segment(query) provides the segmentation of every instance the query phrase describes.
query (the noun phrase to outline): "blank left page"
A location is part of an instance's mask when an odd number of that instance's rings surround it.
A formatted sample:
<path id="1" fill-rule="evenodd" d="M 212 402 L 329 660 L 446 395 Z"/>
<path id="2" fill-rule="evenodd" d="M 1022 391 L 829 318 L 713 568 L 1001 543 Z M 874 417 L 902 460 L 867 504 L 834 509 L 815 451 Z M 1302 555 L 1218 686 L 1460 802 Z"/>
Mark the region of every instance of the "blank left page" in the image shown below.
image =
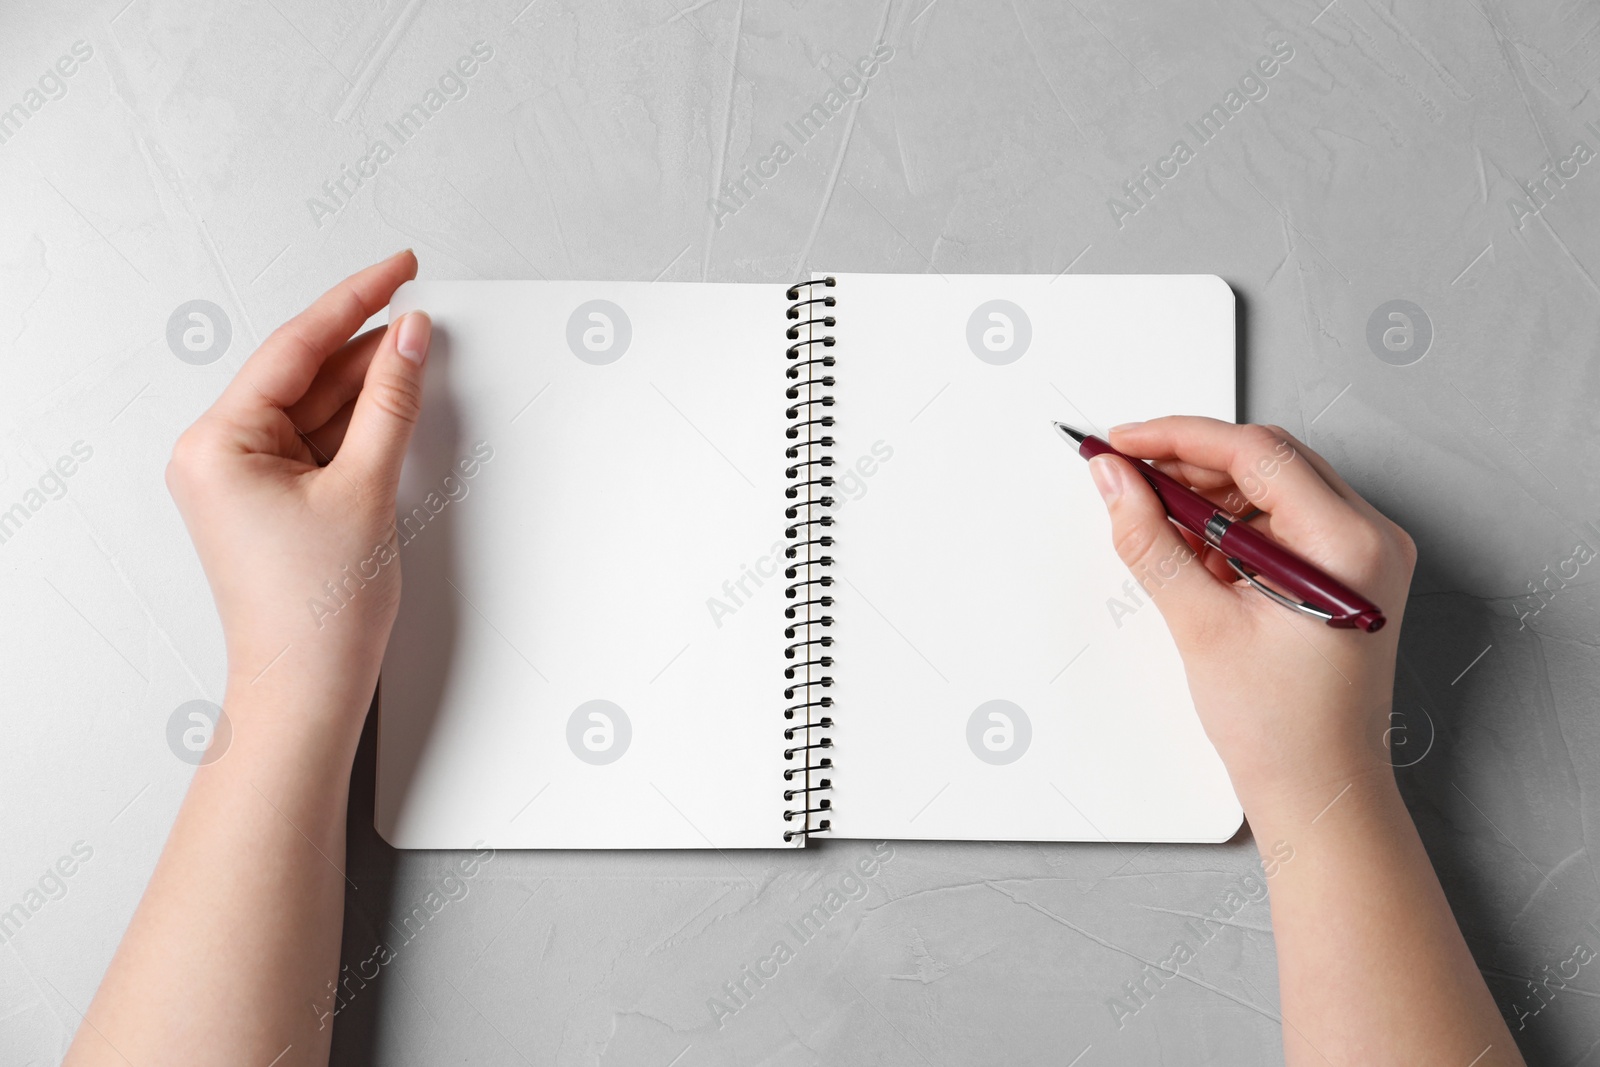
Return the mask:
<path id="1" fill-rule="evenodd" d="M 403 598 L 381 677 L 376 822 L 391 845 L 415 848 L 695 848 L 782 847 L 781 593 L 759 601 L 745 570 L 773 550 L 782 530 L 782 291 L 780 286 L 604 282 L 412 282 L 395 294 L 390 316 L 425 309 L 435 321 L 424 410 L 408 457 L 398 505 Z M 728 598 L 742 578 L 748 597 Z"/>

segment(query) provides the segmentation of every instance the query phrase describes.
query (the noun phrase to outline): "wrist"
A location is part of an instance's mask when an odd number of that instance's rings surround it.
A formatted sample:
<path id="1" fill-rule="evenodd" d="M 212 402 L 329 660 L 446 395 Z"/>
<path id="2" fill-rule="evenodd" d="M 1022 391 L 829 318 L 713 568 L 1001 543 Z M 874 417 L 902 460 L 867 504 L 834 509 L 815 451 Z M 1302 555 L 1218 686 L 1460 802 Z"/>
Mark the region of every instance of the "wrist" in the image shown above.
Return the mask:
<path id="1" fill-rule="evenodd" d="M 347 718 L 351 707 L 363 714 L 375 689 L 394 615 L 393 599 L 368 591 L 364 600 L 352 599 L 341 611 L 325 610 L 320 616 L 289 603 L 258 598 L 221 612 L 227 648 L 229 692 L 250 698 L 263 690 L 275 691 L 310 710 Z"/>
<path id="2" fill-rule="evenodd" d="M 1263 851 L 1275 839 L 1302 835 L 1310 828 L 1323 822 L 1344 807 L 1368 810 L 1397 806 L 1403 811 L 1404 806 L 1392 768 L 1386 762 L 1379 765 L 1353 766 L 1337 772 L 1308 775 L 1293 783 L 1277 780 L 1234 785 L 1241 804 Z"/>
<path id="3" fill-rule="evenodd" d="M 378 681 L 388 630 L 384 627 L 378 642 L 352 625 L 320 632 L 311 629 L 273 628 L 269 633 L 236 633 L 227 633 L 228 695 L 245 700 L 259 700 L 265 695 L 279 703 L 302 709 L 304 713 L 339 721 L 365 713 Z"/>
<path id="4" fill-rule="evenodd" d="M 1348 784 L 1357 783 L 1365 790 L 1396 789 L 1390 755 L 1391 701 L 1387 693 L 1376 695 L 1329 694 L 1327 699 L 1298 702 L 1273 702 L 1272 710 L 1234 704 L 1196 704 L 1227 769 L 1236 795 L 1247 813 L 1253 817 L 1299 812 L 1308 805 L 1313 816 Z"/>
<path id="5" fill-rule="evenodd" d="M 270 672 L 254 679 L 230 678 L 222 707 L 229 724 L 229 747 L 222 762 L 245 762 L 272 767 L 315 769 L 319 773 L 342 777 L 348 775 L 373 694 L 372 688 L 329 687 L 317 684 L 312 678 L 287 672 L 275 679 Z"/>

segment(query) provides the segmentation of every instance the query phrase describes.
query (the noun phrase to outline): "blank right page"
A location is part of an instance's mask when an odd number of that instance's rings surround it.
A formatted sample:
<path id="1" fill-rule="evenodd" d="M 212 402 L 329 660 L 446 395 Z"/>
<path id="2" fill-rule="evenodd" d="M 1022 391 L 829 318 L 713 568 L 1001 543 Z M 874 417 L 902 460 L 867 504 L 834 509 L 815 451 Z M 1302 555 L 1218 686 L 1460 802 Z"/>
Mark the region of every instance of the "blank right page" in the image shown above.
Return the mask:
<path id="1" fill-rule="evenodd" d="M 1054 419 L 1103 433 L 1112 425 L 1177 412 L 1235 419 L 1235 308 L 1230 288 L 1216 276 L 1026 276 L 837 274 L 836 345 L 834 588 L 833 830 L 846 838 L 1221 842 L 1236 833 L 1242 816 L 1222 765 L 1195 716 L 1179 656 L 1163 620 L 1112 550 L 1106 513 L 1082 459 L 1050 426 Z"/>

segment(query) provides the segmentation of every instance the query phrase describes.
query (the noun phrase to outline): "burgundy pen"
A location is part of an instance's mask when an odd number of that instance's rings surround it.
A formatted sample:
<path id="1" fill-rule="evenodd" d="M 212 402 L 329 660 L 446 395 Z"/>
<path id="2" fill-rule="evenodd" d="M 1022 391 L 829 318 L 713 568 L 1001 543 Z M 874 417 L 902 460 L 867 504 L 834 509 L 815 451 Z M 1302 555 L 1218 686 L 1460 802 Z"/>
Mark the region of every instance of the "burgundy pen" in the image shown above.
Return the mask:
<path id="1" fill-rule="evenodd" d="M 1052 423 L 1057 432 L 1077 445 L 1079 452 L 1086 460 L 1104 454 L 1122 457 L 1151 485 L 1173 522 L 1196 535 L 1220 551 L 1230 564 L 1258 590 L 1285 606 L 1322 619 L 1330 626 L 1376 632 L 1387 622 L 1382 610 L 1323 571 L 1233 517 L 1187 486 L 1145 462 L 1120 452 L 1103 440 L 1059 422 Z M 1273 584 L 1274 589 L 1257 580 L 1258 576 Z"/>

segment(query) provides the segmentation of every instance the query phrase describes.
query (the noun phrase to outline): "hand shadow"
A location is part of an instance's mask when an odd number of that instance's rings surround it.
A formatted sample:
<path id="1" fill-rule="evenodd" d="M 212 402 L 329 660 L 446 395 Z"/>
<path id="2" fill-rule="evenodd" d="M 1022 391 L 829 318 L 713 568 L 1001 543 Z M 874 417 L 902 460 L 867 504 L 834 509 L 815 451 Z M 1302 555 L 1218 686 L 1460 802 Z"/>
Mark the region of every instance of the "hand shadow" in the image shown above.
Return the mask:
<path id="1" fill-rule="evenodd" d="M 397 625 L 386 663 L 405 656 L 414 682 L 406 697 L 407 718 L 381 719 L 386 680 L 381 678 L 356 754 L 347 815 L 346 894 L 337 998 L 331 989 L 311 1008 L 326 1023 L 335 1027 L 330 1064 L 375 1065 L 391 999 L 385 989 L 386 975 L 418 932 L 406 903 L 398 900 L 401 855 L 379 831 L 397 825 L 434 726 L 441 697 L 452 670 L 461 603 L 453 582 L 458 539 L 456 525 L 465 496 L 457 487 L 468 483 L 458 465 L 471 451 L 460 439 L 460 416 L 449 385 L 450 341 L 447 330 L 434 326 L 422 412 L 409 449 L 397 497 L 396 528 L 402 574 L 401 615 L 410 625 Z M 384 731 L 383 793 L 379 794 L 377 738 Z"/>

